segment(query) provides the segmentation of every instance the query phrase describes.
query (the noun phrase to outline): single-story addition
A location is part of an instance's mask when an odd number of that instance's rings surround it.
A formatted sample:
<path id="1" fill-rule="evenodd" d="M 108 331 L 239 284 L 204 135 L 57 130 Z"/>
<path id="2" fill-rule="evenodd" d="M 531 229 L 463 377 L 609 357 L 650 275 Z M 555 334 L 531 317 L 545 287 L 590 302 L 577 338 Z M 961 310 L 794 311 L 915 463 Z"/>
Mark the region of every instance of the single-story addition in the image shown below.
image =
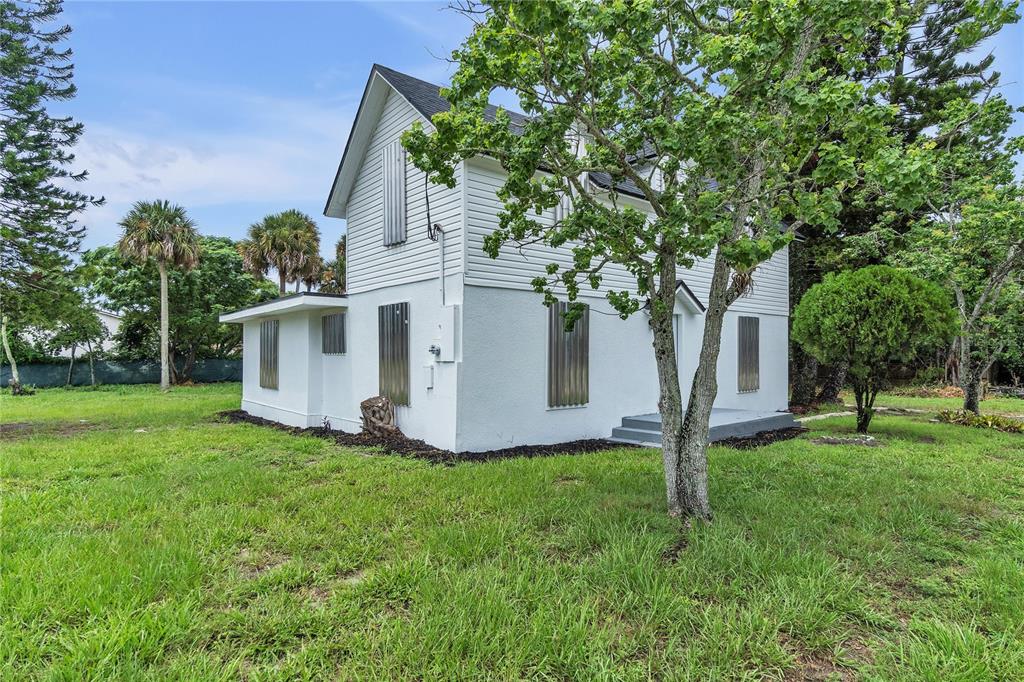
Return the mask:
<path id="1" fill-rule="evenodd" d="M 571 251 L 535 245 L 504 249 L 496 260 L 483 253 L 483 239 L 496 225 L 503 171 L 491 158 L 474 158 L 459 165 L 455 187 L 426 186 L 424 175 L 409 162 L 398 138 L 417 120 L 429 127 L 431 115 L 448 107 L 437 86 L 375 64 L 372 69 L 325 210 L 326 216 L 347 219 L 347 296 L 303 292 L 223 315 L 221 321 L 244 324 L 243 411 L 293 426 L 322 426 L 353 432 L 361 429 L 359 402 L 374 395 L 387 395 L 396 405 L 396 423 L 406 435 L 452 451 L 476 451 L 606 437 L 659 443 L 658 384 L 647 315 L 641 311 L 623 322 L 605 300 L 606 289 L 580 293 L 589 308 L 572 332 L 565 332 L 561 316 L 565 303 L 546 308 L 530 283 L 551 262 L 571 263 Z M 783 250 L 756 271 L 754 289 L 732 306 L 725 320 L 718 371 L 719 389 L 712 418 L 713 439 L 794 425 L 787 408 L 788 254 Z M 683 396 L 688 395 L 701 344 L 704 308 L 711 275 L 710 262 L 679 271 L 676 317 Z M 635 289 L 635 280 L 623 268 L 605 267 L 604 286 Z M 622 185 L 619 198 L 643 209 L 646 203 Z M 607 176 L 589 178 L 594 192 L 607 190 Z M 426 192 L 432 221 L 442 229 L 428 232 Z"/>

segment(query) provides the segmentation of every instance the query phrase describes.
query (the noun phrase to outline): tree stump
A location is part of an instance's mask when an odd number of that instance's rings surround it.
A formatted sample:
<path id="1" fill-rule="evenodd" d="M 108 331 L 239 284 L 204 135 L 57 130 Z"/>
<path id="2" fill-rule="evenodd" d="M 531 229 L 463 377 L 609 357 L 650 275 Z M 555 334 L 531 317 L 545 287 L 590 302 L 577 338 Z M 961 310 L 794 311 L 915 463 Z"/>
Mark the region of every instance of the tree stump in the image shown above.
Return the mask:
<path id="1" fill-rule="evenodd" d="M 401 432 L 395 424 L 395 417 L 394 404 L 385 396 L 375 396 L 360 402 L 362 425 L 364 431 L 378 437 L 387 437 L 402 436 Z"/>

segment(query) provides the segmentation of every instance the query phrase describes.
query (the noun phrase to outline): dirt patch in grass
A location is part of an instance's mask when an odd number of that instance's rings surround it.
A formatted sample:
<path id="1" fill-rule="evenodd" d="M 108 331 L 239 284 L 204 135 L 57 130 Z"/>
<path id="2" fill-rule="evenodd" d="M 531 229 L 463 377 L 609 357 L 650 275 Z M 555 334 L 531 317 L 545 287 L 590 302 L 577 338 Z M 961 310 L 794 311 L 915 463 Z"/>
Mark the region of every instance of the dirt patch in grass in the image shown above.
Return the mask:
<path id="1" fill-rule="evenodd" d="M 364 569 L 358 569 L 346 573 L 340 576 L 339 583 L 346 586 L 354 586 L 365 580 L 368 576 L 368 571 Z"/>
<path id="2" fill-rule="evenodd" d="M 10 423 L 0 423 L 0 441 L 12 441 L 30 437 L 36 435 L 51 435 L 70 436 L 89 429 L 94 425 L 86 422 L 12 422 Z"/>
<path id="3" fill-rule="evenodd" d="M 815 654 L 801 654 L 796 657 L 796 665 L 785 672 L 783 678 L 784 682 L 832 682 L 840 680 L 844 682 L 857 680 L 854 670 L 840 667 L 827 655 Z"/>
<path id="4" fill-rule="evenodd" d="M 464 462 L 478 462 L 515 457 L 534 457 L 581 454 L 616 449 L 640 447 L 601 439 L 587 439 L 548 445 L 519 446 L 510 448 L 480 452 L 466 452 L 458 453 L 433 447 L 423 441 L 401 436 L 380 437 L 364 432 L 354 434 L 320 428 L 299 428 L 287 426 L 251 415 L 241 410 L 219 412 L 219 417 L 229 422 L 246 423 L 269 427 L 299 435 L 310 435 L 330 440 L 342 446 L 371 447 L 381 448 L 385 453 L 426 460 L 437 464 L 452 465 Z"/>
<path id="5" fill-rule="evenodd" d="M 795 665 L 784 673 L 783 680 L 787 682 L 850 681 L 859 679 L 855 670 L 847 666 L 862 663 L 870 663 L 873 659 L 873 652 L 858 639 L 849 639 L 840 646 L 842 653 L 838 658 L 827 652 L 803 652 L 787 635 L 780 633 L 779 638 L 784 648 L 794 653 Z"/>
<path id="6" fill-rule="evenodd" d="M 237 556 L 237 557 L 243 577 L 248 580 L 253 580 L 270 571 L 286 563 L 291 558 L 283 554 L 272 552 L 268 552 L 256 553 L 248 549 L 242 549 Z"/>
<path id="7" fill-rule="evenodd" d="M 863 435 L 865 436 L 847 437 L 840 437 L 826 436 L 813 439 L 810 441 L 817 445 L 861 446 L 874 447 L 878 447 L 883 444 L 872 436 Z"/>
<path id="8" fill-rule="evenodd" d="M 733 437 L 717 441 L 711 444 L 742 450 L 757 448 L 778 442 L 797 438 L 809 430 L 803 427 L 790 427 L 782 429 L 763 431 L 750 436 Z"/>
<path id="9" fill-rule="evenodd" d="M 681 533 L 675 542 L 664 550 L 662 553 L 662 559 L 667 563 L 675 563 L 678 559 L 680 555 L 688 546 L 688 539 L 685 535 Z"/>

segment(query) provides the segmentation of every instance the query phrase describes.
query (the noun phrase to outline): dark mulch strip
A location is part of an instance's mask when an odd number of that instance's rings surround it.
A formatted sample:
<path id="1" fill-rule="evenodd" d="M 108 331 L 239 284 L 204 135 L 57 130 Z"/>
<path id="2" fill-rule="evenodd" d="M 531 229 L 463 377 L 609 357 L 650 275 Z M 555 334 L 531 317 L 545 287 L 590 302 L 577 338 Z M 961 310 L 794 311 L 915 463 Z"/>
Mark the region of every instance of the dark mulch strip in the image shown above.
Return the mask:
<path id="1" fill-rule="evenodd" d="M 618 443 L 602 439 L 588 439 L 549 445 L 520 446 L 492 451 L 457 453 L 436 448 L 422 441 L 401 436 L 390 438 L 378 437 L 365 432 L 353 433 L 317 428 L 304 428 L 290 427 L 251 415 L 241 410 L 230 410 L 218 413 L 222 419 L 229 422 L 241 422 L 274 428 L 298 435 L 310 435 L 327 439 L 344 446 L 380 447 L 385 453 L 426 460 L 436 464 L 452 465 L 463 462 L 479 462 L 516 457 L 535 457 L 582 454 L 607 450 L 638 447 L 633 445 Z"/>
<path id="2" fill-rule="evenodd" d="M 378 437 L 366 432 L 354 433 L 318 428 L 305 428 L 291 427 L 252 415 L 241 410 L 229 410 L 217 413 L 223 420 L 236 423 L 240 422 L 269 427 L 298 435 L 310 435 L 327 439 L 344 446 L 379 447 L 386 453 L 426 460 L 433 463 L 449 465 L 464 462 L 480 462 L 517 457 L 536 457 L 583 454 L 623 448 L 640 448 L 644 446 L 616 442 L 603 439 L 588 439 L 545 445 L 526 445 L 503 449 L 480 452 L 466 452 L 458 453 L 433 447 L 423 441 L 402 436 L 394 437 Z M 802 427 L 792 427 L 783 429 L 760 432 L 751 436 L 723 439 L 713 444 L 740 450 L 751 449 L 795 438 L 809 430 Z"/>
<path id="3" fill-rule="evenodd" d="M 789 427 L 782 429 L 763 431 L 751 436 L 733 437 L 714 442 L 713 445 L 719 445 L 741 450 L 751 449 L 769 445 L 776 442 L 794 439 L 807 432 L 808 428 L 800 427 Z"/>

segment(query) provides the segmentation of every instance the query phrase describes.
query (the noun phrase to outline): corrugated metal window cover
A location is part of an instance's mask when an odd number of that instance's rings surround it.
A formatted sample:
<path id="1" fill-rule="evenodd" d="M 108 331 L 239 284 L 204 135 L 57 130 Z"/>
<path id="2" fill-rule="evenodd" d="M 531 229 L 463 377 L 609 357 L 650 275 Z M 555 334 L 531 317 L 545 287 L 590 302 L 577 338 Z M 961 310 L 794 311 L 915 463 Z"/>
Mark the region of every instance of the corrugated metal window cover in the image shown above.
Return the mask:
<path id="1" fill-rule="evenodd" d="M 410 402 L 409 323 L 409 302 L 379 305 L 379 387 L 380 395 L 388 397 L 395 405 L 408 406 Z"/>
<path id="2" fill-rule="evenodd" d="M 278 389 L 279 341 L 279 320 L 273 319 L 271 320 L 263 320 L 260 324 L 260 353 L 259 380 L 261 388 Z"/>
<path id="3" fill-rule="evenodd" d="M 388 246 L 406 242 L 406 153 L 399 139 L 382 148 L 382 168 L 383 232 L 383 245 Z"/>
<path id="4" fill-rule="evenodd" d="M 743 392 L 750 392 L 759 390 L 759 318 L 755 317 L 741 316 L 738 320 L 738 391 Z"/>
<path id="5" fill-rule="evenodd" d="M 561 301 L 550 306 L 548 313 L 548 407 L 564 407 L 586 405 L 589 401 L 589 307 L 585 308 L 583 314 L 576 322 L 572 331 L 566 332 L 564 314 L 569 308 L 569 304 Z"/>
<path id="6" fill-rule="evenodd" d="M 346 350 L 345 321 L 345 313 L 336 313 L 322 316 L 322 354 L 344 354 Z"/>

